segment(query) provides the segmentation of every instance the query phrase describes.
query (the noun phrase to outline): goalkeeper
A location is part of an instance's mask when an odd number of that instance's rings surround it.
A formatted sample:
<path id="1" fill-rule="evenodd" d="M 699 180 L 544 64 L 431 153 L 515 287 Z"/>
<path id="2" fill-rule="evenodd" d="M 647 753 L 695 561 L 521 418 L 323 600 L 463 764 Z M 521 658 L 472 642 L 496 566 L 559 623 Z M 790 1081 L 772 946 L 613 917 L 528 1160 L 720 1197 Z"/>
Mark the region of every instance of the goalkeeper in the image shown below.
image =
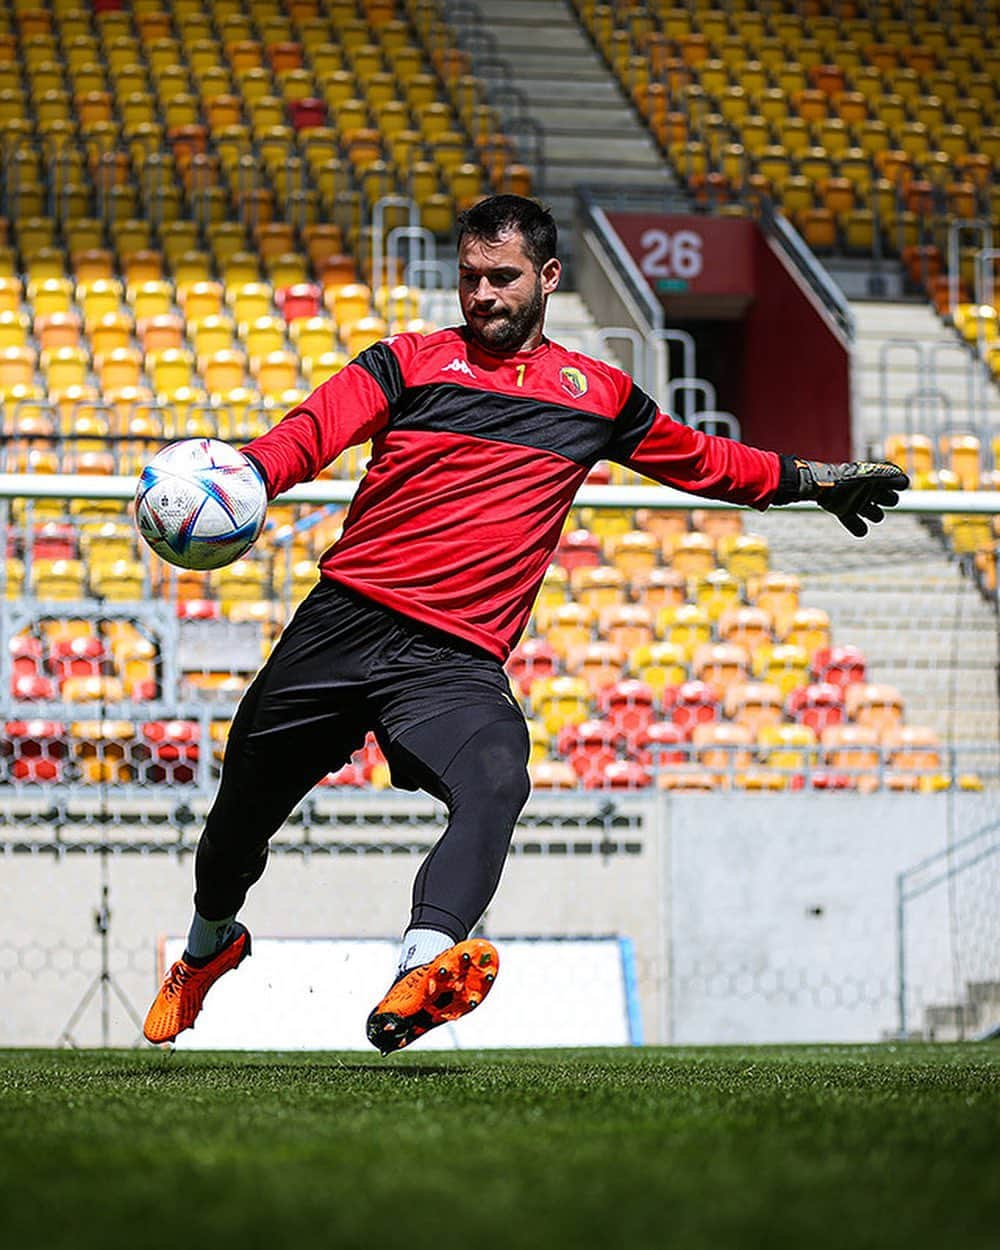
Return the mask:
<path id="1" fill-rule="evenodd" d="M 264 479 L 270 499 L 315 476 L 347 447 L 373 440 L 371 460 L 348 512 L 342 535 L 321 558 L 319 583 L 301 604 L 239 706 L 228 739 L 219 787 L 197 849 L 193 917 L 183 957 L 170 968 L 145 1021 L 145 1036 L 163 1043 L 193 1025 L 210 985 L 250 953 L 250 934 L 237 917 L 248 891 L 265 870 L 269 840 L 311 788 L 347 760 L 373 730 L 399 787 L 423 789 L 447 805 L 448 825 L 416 875 L 396 979 L 368 1020 L 368 1038 L 384 1055 L 479 1005 L 498 971 L 498 953 L 485 939 L 468 939 L 498 885 L 513 829 L 528 795 L 529 736 L 501 666 L 523 630 L 578 488 L 595 462 L 608 459 L 693 494 L 756 507 L 814 499 L 860 538 L 909 483 L 894 464 L 827 464 L 781 455 L 705 434 L 673 421 L 619 369 L 563 348 L 543 335 L 546 302 L 560 281 L 555 225 L 549 213 L 529 199 L 504 194 L 484 200 L 459 218 L 459 299 L 465 325 L 427 335 L 400 333 L 368 348 L 244 451 Z"/>

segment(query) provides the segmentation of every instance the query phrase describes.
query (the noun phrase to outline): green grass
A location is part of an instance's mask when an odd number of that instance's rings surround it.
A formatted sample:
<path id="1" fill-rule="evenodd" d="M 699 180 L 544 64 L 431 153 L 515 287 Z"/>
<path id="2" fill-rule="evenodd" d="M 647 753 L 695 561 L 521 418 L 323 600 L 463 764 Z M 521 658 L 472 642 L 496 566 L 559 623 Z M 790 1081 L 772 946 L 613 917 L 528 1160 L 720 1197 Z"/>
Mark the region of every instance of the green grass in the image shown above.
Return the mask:
<path id="1" fill-rule="evenodd" d="M 441 1248 L 669 1250 L 966 1249 L 995 1246 L 1000 1220 L 1000 1045 L 958 1046 L 666 1049 L 624 1051 L 409 1053 L 384 1061 L 353 1055 L 250 1055 L 143 1052 L 0 1052 L 0 1244 L 13 1250 L 157 1249 L 210 1250 L 300 1247 Z"/>

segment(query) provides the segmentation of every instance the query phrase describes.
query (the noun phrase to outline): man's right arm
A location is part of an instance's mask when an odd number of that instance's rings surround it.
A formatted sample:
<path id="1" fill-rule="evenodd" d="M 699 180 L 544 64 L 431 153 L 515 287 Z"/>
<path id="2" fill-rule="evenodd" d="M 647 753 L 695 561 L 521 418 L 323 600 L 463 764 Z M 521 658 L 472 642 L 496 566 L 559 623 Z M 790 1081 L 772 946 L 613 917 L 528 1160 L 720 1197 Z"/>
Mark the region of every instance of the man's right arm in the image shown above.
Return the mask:
<path id="1" fill-rule="evenodd" d="M 345 449 L 365 442 L 385 426 L 389 418 L 392 386 L 386 379 L 398 377 L 399 365 L 391 347 L 385 342 L 379 342 L 315 389 L 302 403 L 293 408 L 268 432 L 246 445 L 243 450 L 262 473 L 270 500 L 299 482 L 312 480 Z"/>

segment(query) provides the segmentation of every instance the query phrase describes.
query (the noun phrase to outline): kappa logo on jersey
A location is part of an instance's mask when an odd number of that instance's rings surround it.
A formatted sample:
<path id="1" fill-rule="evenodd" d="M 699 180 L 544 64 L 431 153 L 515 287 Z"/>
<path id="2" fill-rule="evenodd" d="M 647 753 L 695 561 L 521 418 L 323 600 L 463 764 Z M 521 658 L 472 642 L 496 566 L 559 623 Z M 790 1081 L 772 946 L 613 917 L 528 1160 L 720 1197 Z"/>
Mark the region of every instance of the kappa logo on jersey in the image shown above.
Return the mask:
<path id="1" fill-rule="evenodd" d="M 442 372 L 454 372 L 463 374 L 475 379 L 475 375 L 466 361 L 459 357 L 456 357 L 448 364 L 442 367 Z"/>
<path id="2" fill-rule="evenodd" d="M 579 399 L 587 392 L 589 384 L 586 375 L 578 369 L 571 367 L 563 367 L 560 372 L 560 381 L 563 388 L 575 399 Z"/>

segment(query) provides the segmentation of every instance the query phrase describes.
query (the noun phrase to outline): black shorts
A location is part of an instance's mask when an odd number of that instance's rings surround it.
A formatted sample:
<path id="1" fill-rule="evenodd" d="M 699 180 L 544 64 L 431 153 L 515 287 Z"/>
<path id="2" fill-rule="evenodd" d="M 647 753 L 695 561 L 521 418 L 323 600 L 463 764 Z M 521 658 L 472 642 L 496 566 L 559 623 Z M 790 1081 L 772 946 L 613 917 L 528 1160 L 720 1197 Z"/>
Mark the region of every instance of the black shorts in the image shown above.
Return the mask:
<path id="1" fill-rule="evenodd" d="M 481 648 L 392 611 L 329 580 L 321 579 L 296 611 L 241 704 L 230 740 L 247 738 L 261 748 L 270 741 L 297 739 L 312 757 L 319 755 L 330 771 L 336 770 L 362 745 L 367 731 L 373 730 L 392 768 L 393 782 L 406 788 L 418 788 L 392 746 L 412 731 L 450 713 L 466 735 L 471 726 L 512 717 L 525 722 L 500 661 Z M 442 738 L 449 736 L 442 722 Z"/>

